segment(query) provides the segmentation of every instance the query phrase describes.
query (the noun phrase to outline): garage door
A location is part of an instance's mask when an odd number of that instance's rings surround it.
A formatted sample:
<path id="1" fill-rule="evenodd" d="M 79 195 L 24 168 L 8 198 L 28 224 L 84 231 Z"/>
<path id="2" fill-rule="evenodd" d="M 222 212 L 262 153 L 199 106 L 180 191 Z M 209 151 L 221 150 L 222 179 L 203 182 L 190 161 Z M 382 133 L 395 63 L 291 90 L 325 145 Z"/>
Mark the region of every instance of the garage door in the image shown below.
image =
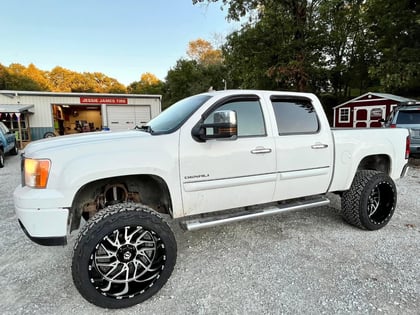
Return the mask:
<path id="1" fill-rule="evenodd" d="M 137 125 L 140 126 L 146 124 L 151 118 L 151 111 L 150 106 L 140 105 L 142 106 L 135 106 L 131 105 L 125 106 L 117 105 L 119 106 L 107 105 L 107 113 L 108 125 L 110 129 L 114 131 L 118 131 L 132 129 Z"/>

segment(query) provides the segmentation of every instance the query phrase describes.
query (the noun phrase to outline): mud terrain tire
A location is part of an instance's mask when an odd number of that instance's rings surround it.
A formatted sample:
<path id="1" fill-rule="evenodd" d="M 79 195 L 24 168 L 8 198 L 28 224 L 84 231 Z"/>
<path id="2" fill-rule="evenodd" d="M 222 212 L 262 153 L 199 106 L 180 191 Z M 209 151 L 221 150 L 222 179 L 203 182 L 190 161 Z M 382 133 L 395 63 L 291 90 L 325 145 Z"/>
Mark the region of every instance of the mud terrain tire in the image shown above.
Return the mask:
<path id="1" fill-rule="evenodd" d="M 341 201 L 342 207 L 342 213 L 345 220 L 349 223 L 362 229 L 372 230 L 376 230 L 381 228 L 388 224 L 395 210 L 397 199 L 397 193 L 395 183 L 388 175 L 381 172 L 369 170 L 363 170 L 357 172 L 349 190 L 343 193 Z"/>

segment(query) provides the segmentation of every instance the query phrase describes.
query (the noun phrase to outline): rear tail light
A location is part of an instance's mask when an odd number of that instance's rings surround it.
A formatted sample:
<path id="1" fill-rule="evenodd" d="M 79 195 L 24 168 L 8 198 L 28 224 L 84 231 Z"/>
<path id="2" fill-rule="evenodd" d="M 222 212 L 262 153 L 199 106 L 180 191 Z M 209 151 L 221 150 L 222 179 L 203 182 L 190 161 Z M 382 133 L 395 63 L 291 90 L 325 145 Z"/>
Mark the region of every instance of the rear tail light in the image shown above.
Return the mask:
<path id="1" fill-rule="evenodd" d="M 396 128 L 396 124 L 392 124 L 391 123 L 390 128 Z"/>
<path id="2" fill-rule="evenodd" d="M 406 144 L 405 155 L 405 159 L 408 159 L 410 155 L 410 136 L 407 136 L 406 139 Z"/>

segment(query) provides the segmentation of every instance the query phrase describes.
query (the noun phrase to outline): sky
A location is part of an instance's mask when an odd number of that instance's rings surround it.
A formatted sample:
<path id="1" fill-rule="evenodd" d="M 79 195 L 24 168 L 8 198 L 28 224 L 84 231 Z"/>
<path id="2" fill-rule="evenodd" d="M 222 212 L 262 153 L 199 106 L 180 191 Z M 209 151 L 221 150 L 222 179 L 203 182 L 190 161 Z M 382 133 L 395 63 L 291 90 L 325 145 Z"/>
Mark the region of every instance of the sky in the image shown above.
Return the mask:
<path id="1" fill-rule="evenodd" d="M 216 3 L 192 5 L 192 0 L 75 0 L 69 1 L 61 0 L 2 0 L 0 24 L 0 64 L 8 66 L 12 63 L 19 63 L 27 67 L 32 62 L 38 69 L 50 71 L 57 65 L 77 72 L 100 72 L 126 85 L 139 80 L 142 73 L 149 72 L 164 80 L 168 71 L 175 66 L 178 59 L 187 57 L 188 42 L 201 38 L 213 43 L 217 37 L 216 42 L 238 28 L 238 24 L 226 21 L 227 9 L 221 10 L 222 0 Z"/>

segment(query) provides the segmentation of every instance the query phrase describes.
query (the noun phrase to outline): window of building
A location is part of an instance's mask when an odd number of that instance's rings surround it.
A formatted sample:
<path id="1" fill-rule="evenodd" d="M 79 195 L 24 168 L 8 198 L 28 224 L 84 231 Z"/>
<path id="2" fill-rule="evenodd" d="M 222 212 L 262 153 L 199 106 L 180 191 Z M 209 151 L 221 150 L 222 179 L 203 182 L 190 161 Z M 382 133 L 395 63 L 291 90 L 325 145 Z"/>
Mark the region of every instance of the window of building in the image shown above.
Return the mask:
<path id="1" fill-rule="evenodd" d="M 340 108 L 339 111 L 339 122 L 342 123 L 346 123 L 350 122 L 350 109 L 348 108 Z"/>
<path id="2" fill-rule="evenodd" d="M 309 99 L 290 99 L 272 98 L 272 103 L 276 118 L 279 135 L 300 134 L 316 133 L 319 129 L 319 124 L 317 116 L 312 104 Z"/>

